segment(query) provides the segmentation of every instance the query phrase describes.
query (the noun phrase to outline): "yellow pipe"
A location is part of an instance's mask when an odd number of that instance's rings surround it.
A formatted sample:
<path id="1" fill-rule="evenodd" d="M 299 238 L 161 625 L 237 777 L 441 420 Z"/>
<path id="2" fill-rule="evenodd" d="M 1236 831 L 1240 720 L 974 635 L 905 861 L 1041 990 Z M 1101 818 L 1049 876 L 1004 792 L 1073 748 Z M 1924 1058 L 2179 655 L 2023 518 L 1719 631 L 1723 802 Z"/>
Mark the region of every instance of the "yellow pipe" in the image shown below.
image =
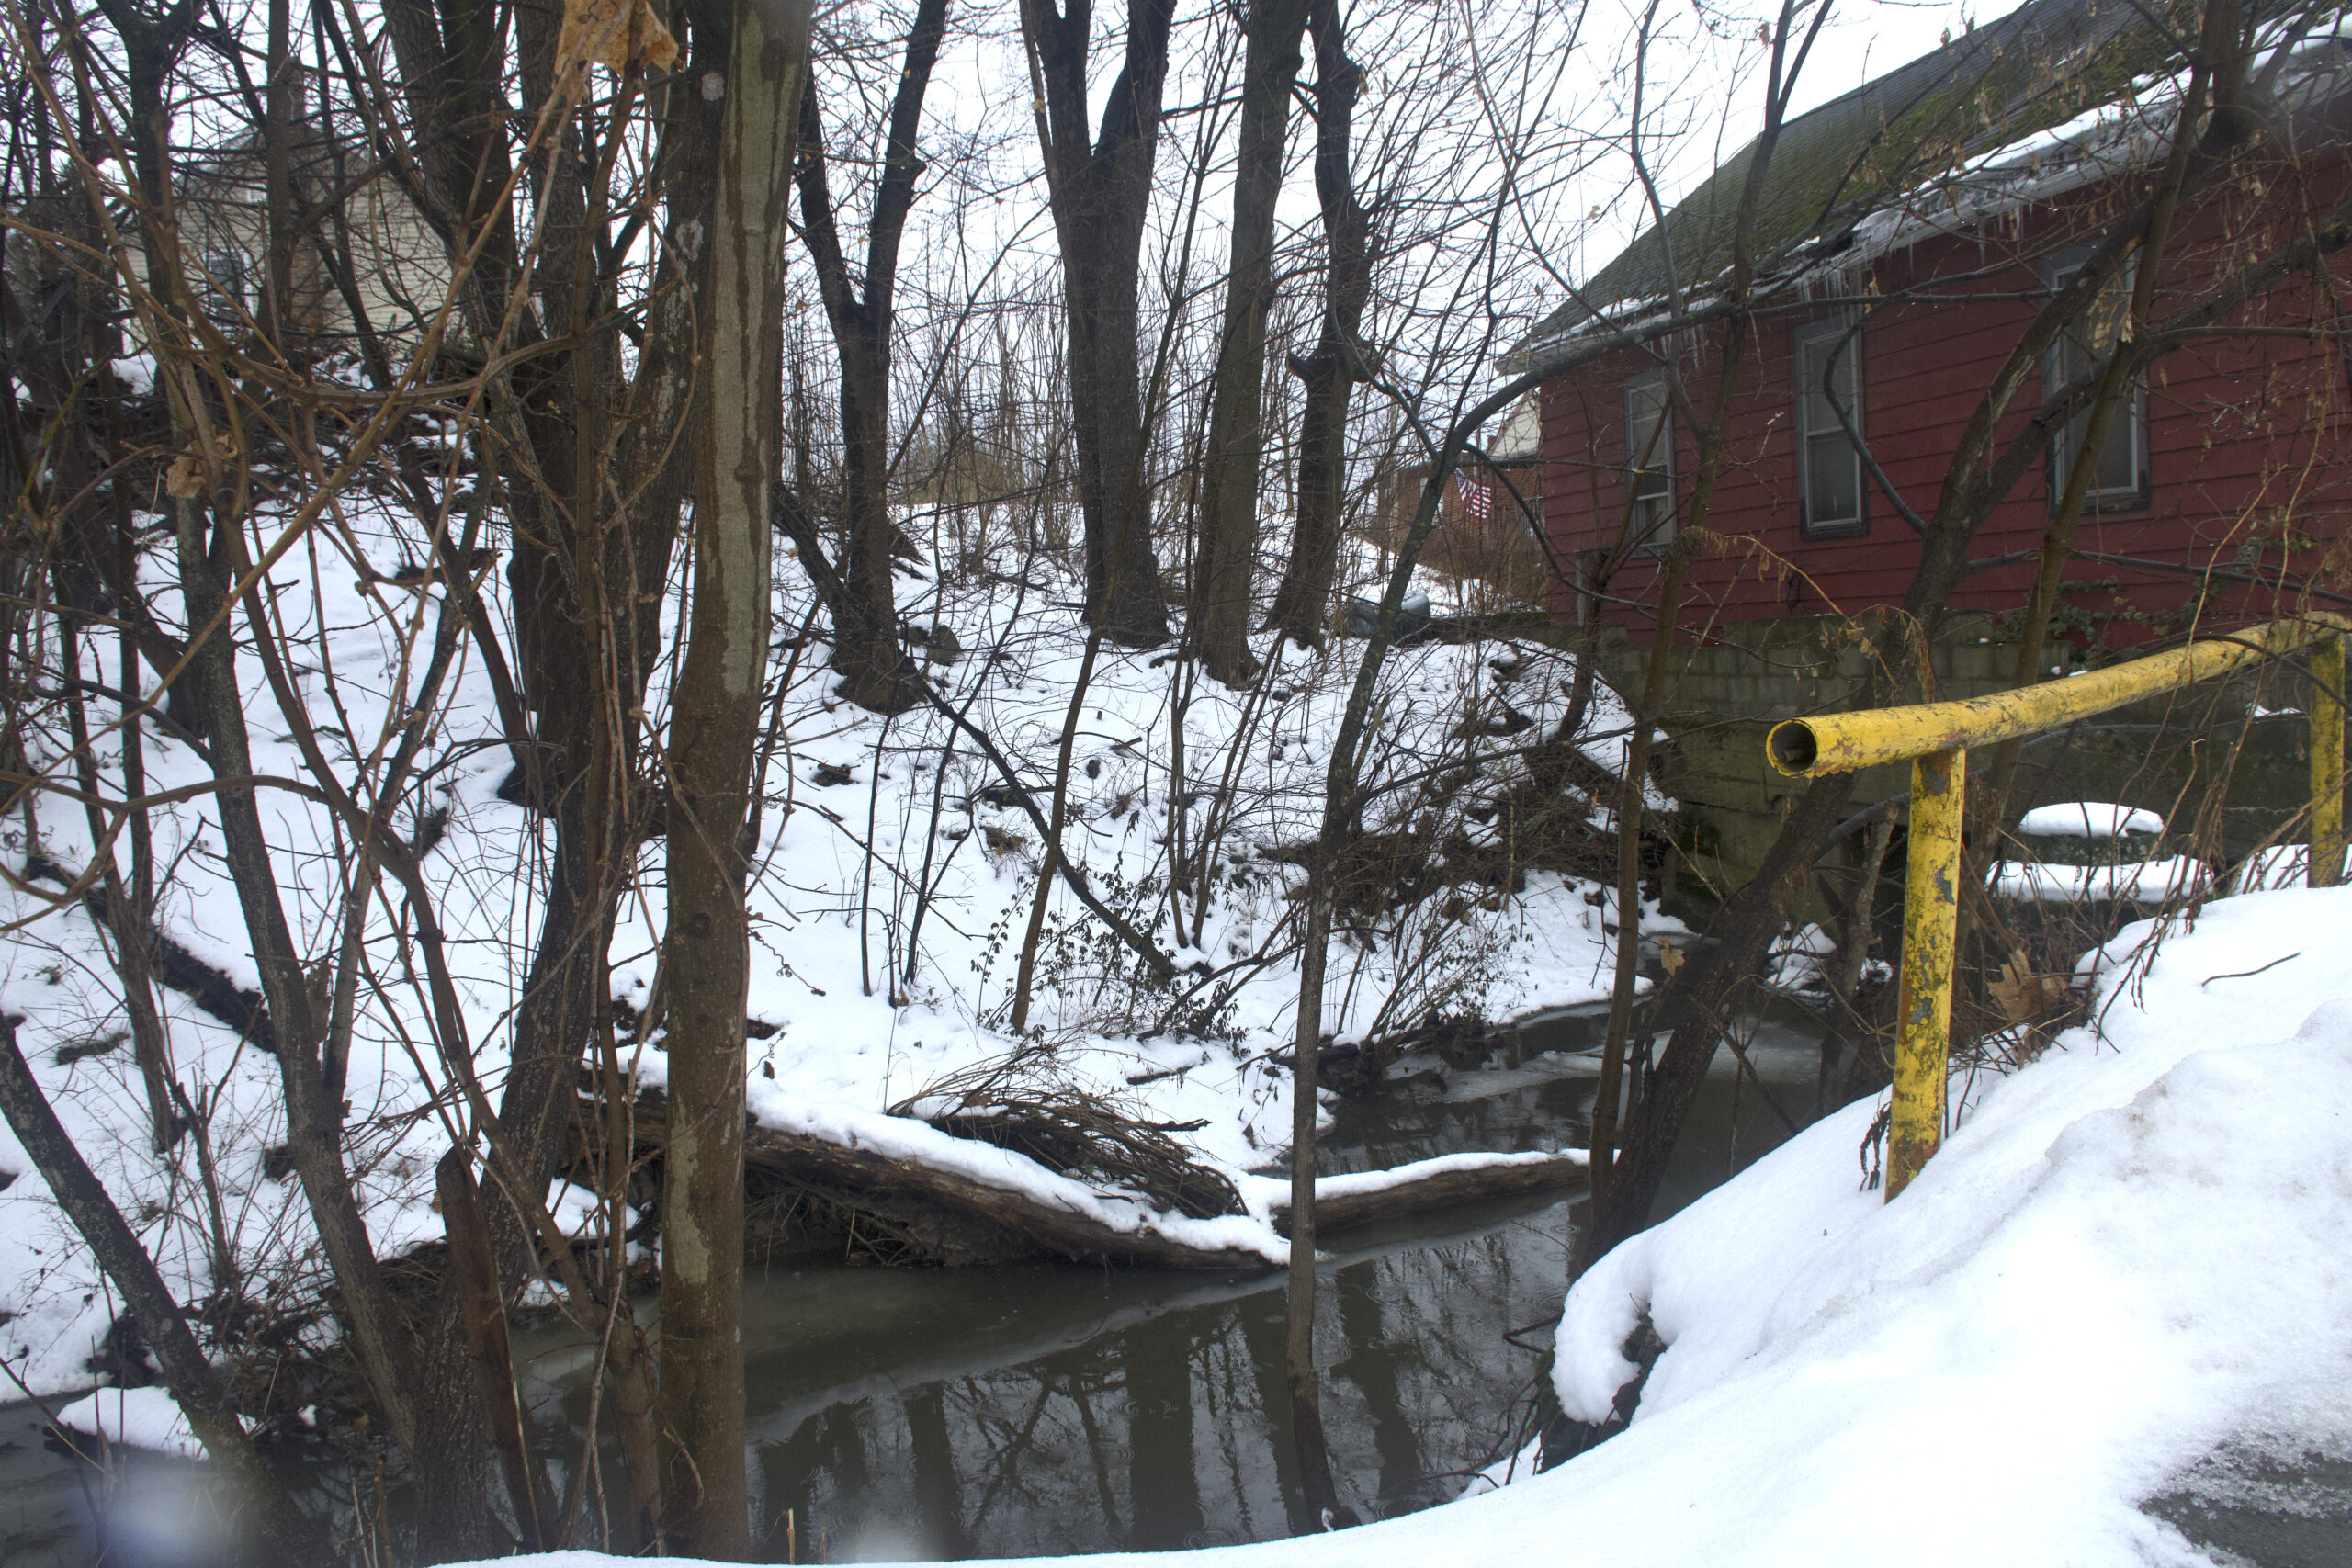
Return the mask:
<path id="1" fill-rule="evenodd" d="M 1892 1201 L 1939 1148 L 1945 1123 L 1951 986 L 1956 943 L 1962 827 L 1964 813 L 1966 751 L 1955 749 L 1915 758 L 1909 812 L 1905 926 L 1885 1183 L 1886 1200 Z"/>
<path id="2" fill-rule="evenodd" d="M 2343 879 L 2346 853 L 2344 818 L 2345 750 L 2342 699 L 2345 694 L 2346 657 L 2343 637 L 2328 637 L 2314 644 L 2311 657 L 2312 682 L 2307 702 L 2312 803 L 2308 874 L 2309 886 L 2335 886 Z"/>
<path id="3" fill-rule="evenodd" d="M 2345 860 L 2344 754 L 2345 634 L 2352 622 L 2329 614 L 2267 622 L 2228 639 L 2211 639 L 2084 675 L 1973 699 L 1783 721 L 1768 737 L 1768 756 L 1783 775 L 1814 777 L 1912 761 L 1905 928 L 1885 1180 L 1887 1201 L 1898 1195 L 1939 1147 L 1946 1117 L 1951 986 L 1955 959 L 1967 746 L 2019 739 L 2311 645 L 2313 682 L 2309 705 L 2312 801 L 2309 878 L 2314 887 L 2341 881 Z"/>
<path id="4" fill-rule="evenodd" d="M 2288 652 L 2351 627 L 2352 623 L 2328 614 L 2270 622 L 2225 639 L 2200 640 L 2177 649 L 2084 674 L 1973 699 L 1785 720 L 1768 736 L 1768 753 L 1777 770 L 1788 776 L 1807 777 L 1857 771 L 1942 751 L 2018 738 L 2063 725 Z"/>

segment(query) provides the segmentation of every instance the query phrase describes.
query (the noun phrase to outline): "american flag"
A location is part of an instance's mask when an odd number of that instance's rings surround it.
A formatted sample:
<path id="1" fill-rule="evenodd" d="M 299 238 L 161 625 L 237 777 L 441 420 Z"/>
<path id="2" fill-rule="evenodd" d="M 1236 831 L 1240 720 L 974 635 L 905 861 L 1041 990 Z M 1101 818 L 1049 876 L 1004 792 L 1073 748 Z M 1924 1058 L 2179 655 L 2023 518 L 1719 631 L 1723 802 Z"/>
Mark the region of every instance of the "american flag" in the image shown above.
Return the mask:
<path id="1" fill-rule="evenodd" d="M 1473 481 L 1466 473 L 1456 471 L 1455 484 L 1460 503 L 1467 515 L 1484 523 L 1490 518 L 1492 507 L 1491 487 Z"/>

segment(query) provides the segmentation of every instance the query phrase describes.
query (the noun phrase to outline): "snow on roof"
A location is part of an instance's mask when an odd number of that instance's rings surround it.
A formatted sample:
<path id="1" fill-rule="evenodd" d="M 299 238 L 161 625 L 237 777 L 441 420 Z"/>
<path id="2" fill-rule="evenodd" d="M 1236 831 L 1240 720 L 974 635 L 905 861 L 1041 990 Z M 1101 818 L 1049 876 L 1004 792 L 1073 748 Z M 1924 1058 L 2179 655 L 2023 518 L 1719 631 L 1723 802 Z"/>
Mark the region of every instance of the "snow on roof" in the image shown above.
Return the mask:
<path id="1" fill-rule="evenodd" d="M 1857 289 L 1863 265 L 1930 236 L 1979 231 L 2073 190 L 2146 166 L 2166 145 L 2185 82 L 2178 55 L 2140 9 L 2085 0 L 2037 0 L 1786 124 L 1760 193 L 1751 239 L 1759 299 L 1790 299 Z M 1531 332 L 1513 351 L 1512 363 L 1529 368 L 1568 342 L 1662 324 L 1728 268 L 1736 210 L 1756 148 L 1751 142 Z M 2297 115 L 2331 103 L 2352 85 L 2352 21 L 2342 13 L 2306 35 L 2274 21 L 2261 60 L 2290 47 L 2292 66 L 2279 71 L 2278 96 Z"/>

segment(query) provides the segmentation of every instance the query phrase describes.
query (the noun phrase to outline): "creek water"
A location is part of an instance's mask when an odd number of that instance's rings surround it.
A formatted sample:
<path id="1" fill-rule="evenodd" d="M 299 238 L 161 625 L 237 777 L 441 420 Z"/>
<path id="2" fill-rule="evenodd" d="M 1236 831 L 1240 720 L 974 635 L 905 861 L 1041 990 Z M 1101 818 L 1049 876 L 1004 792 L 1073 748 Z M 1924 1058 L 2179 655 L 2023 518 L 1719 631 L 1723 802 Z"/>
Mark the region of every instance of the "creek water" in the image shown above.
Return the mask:
<path id="1" fill-rule="evenodd" d="M 749 1424 L 760 1552 L 775 1562 L 986 1557 L 1235 1543 L 1296 1531 L 1283 1365 L 1284 1303 L 1281 1277 L 1026 1266 L 946 1270 L 841 1267 L 752 1271 L 747 1306 Z M 1329 1432 L 1340 1491 L 1368 1517 L 1393 1517 L 1455 1496 L 1465 1473 L 1522 1442 L 1543 1406 L 1546 1349 L 1584 1194 L 1574 1191 L 1446 1212 L 1333 1236 L 1317 1325 Z M 1415 1081 L 1374 1099 L 1341 1102 L 1321 1151 L 1328 1173 L 1377 1168 L 1455 1150 L 1582 1145 L 1594 1095 L 1599 1019 L 1589 1011 L 1534 1021 L 1497 1039 L 1485 1066 L 1405 1063 Z M 124 1454 L 104 1471 L 45 1449 L 39 1412 L 22 1404 L 0 1409 L 0 1562 L 69 1565 L 108 1563 L 210 1565 L 226 1558 L 197 1465 Z M 1787 1129 L 1724 1051 L 1680 1144 L 1661 1211 L 1681 1206 L 1779 1143 Z M 576 1459 L 588 1416 L 590 1349 L 570 1330 L 535 1329 L 517 1337 L 537 1447 Z M 1748 1049 L 1760 1078 L 1793 1121 L 1812 1111 L 1816 1048 L 1811 1029 L 1767 1019 Z"/>

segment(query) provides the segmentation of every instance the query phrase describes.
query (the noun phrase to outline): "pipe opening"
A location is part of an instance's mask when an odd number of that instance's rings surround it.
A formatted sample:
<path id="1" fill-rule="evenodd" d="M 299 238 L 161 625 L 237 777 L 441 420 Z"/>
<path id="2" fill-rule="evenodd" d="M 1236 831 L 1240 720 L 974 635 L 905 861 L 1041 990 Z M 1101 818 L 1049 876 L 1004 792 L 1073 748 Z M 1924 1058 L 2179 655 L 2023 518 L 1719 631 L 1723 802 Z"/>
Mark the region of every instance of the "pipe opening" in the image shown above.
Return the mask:
<path id="1" fill-rule="evenodd" d="M 1771 760 L 1783 773 L 1802 776 L 1811 770 L 1819 756 L 1817 741 L 1809 725 L 1803 720 L 1793 719 L 1778 724 L 1769 734 L 1768 748 Z"/>

